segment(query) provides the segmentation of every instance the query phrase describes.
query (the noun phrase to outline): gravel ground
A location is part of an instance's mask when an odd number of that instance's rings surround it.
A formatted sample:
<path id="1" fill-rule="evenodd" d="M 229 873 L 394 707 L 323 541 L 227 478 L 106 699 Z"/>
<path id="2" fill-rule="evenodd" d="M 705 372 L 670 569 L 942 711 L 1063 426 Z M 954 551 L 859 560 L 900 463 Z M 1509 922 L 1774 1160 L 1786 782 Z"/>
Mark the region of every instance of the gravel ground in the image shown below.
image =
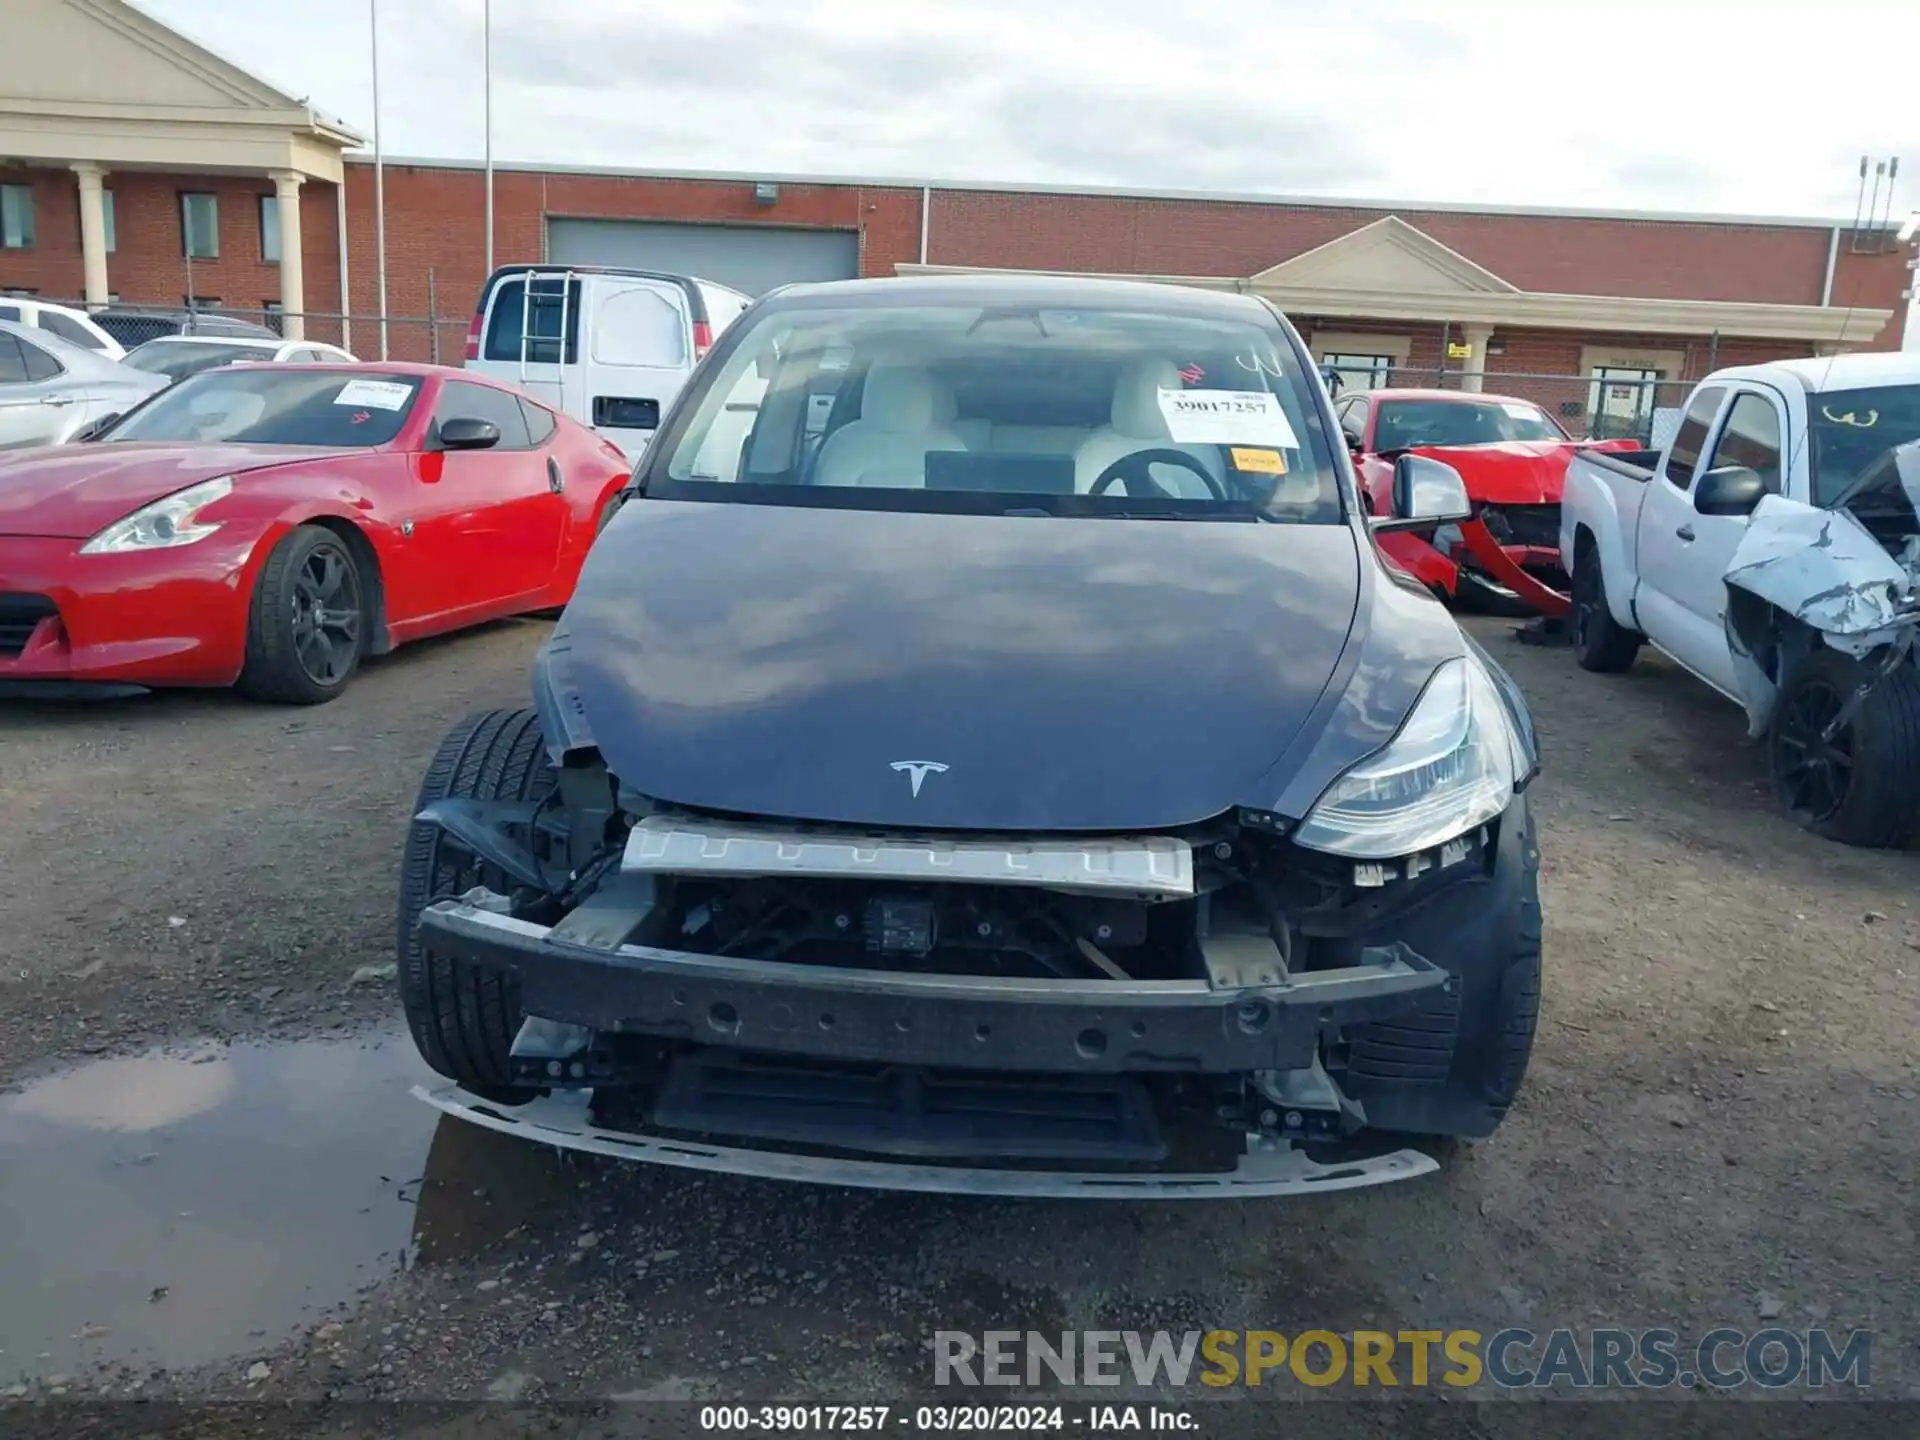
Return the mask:
<path id="1" fill-rule="evenodd" d="M 928 1391 L 934 1329 L 1200 1328 L 1334 1329 L 1668 1326 L 1694 1337 L 1718 1325 L 1874 1330 L 1873 1393 L 1920 1398 L 1920 1293 L 1913 1200 L 1920 1141 L 1920 915 L 1913 907 L 1916 856 L 1853 851 L 1803 836 L 1773 812 L 1738 712 L 1654 656 L 1625 678 L 1582 674 L 1565 652 L 1519 646 L 1505 623 L 1473 622 L 1534 701 L 1548 766 L 1540 782 L 1547 967 L 1542 1026 L 1525 1097 L 1499 1135 L 1420 1181 L 1290 1203 L 1082 1206 L 856 1194 L 574 1161 L 449 1122 L 424 1122 L 398 1080 L 352 1100 L 358 1122 L 422 1158 L 410 1174 L 411 1252 L 338 1298 L 201 1364 L 169 1369 L 104 1357 L 61 1378 L 70 1394 L 366 1399 L 887 1398 Z M 438 737 L 469 709 L 519 702 L 542 625 L 524 621 L 410 649 L 373 666 L 338 704 L 300 713 L 187 694 L 80 708 L 0 708 L 0 1083 L 19 1087 L 68 1065 L 200 1038 L 278 1042 L 360 1034 L 397 1013 L 390 980 L 356 971 L 391 963 L 398 856 L 410 800 Z M 198 1179 L 211 1193 L 272 1155 L 216 1146 Z M 41 1396 L 54 1382 L 23 1358 L 0 1354 L 0 1382 Z M 598 1422 L 597 1435 L 641 1424 L 639 1408 Z M 398 1428 L 441 1433 L 420 1416 Z"/>

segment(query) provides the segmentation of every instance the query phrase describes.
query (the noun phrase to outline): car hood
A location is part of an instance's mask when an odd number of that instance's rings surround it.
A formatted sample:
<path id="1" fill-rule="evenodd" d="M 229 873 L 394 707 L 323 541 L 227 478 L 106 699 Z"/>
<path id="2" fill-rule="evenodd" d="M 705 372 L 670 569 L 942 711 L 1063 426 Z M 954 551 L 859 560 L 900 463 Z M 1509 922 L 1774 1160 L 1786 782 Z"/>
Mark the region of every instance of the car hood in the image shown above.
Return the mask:
<path id="1" fill-rule="evenodd" d="M 85 538 L 154 500 L 207 479 L 302 460 L 325 458 L 340 452 L 315 447 L 110 442 L 24 448 L 0 454 L 0 535 Z"/>
<path id="2" fill-rule="evenodd" d="M 1035 831 L 1146 829 L 1199 821 L 1240 804 L 1296 739 L 1335 673 L 1353 626 L 1363 561 L 1354 533 L 1343 526 L 953 515 L 644 500 L 626 505 L 596 543 L 549 651 L 563 664 L 568 730 L 589 736 L 621 783 L 655 799 L 718 811 L 876 826 Z"/>
<path id="3" fill-rule="evenodd" d="M 1630 440 L 1595 442 L 1569 441 L 1510 441 L 1482 445 L 1420 447 L 1410 452 L 1443 461 L 1461 472 L 1470 500 L 1480 504 L 1511 505 L 1558 504 L 1562 497 L 1565 473 L 1573 455 L 1582 449 L 1631 449 L 1638 443 Z"/>

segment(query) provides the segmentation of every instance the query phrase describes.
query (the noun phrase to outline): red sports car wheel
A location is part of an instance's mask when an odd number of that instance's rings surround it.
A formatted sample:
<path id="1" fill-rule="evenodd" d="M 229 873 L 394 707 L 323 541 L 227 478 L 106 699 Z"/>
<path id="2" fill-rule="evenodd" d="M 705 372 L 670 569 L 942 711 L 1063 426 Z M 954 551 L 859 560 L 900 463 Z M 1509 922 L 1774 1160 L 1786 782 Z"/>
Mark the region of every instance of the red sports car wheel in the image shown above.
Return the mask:
<path id="1" fill-rule="evenodd" d="M 246 661 L 240 679 L 240 688 L 254 698 L 279 703 L 316 705 L 337 698 L 356 670 L 366 642 L 365 590 L 359 568 L 349 548 L 337 535 L 321 526 L 298 526 L 277 545 L 262 570 L 251 604 Z"/>

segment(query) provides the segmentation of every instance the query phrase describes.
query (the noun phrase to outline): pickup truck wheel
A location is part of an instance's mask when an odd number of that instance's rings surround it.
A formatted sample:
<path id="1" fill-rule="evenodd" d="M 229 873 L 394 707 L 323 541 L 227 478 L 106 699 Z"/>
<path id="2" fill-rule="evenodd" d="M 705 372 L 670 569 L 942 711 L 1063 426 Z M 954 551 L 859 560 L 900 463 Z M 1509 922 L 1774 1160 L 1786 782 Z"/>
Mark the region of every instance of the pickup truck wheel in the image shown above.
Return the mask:
<path id="1" fill-rule="evenodd" d="M 410 1029 L 423 1059 L 437 1072 L 483 1098 L 510 1101 L 529 1099 L 529 1092 L 509 1088 L 509 1053 L 522 1021 L 517 982 L 511 974 L 475 967 L 423 947 L 414 930 L 420 914 L 434 900 L 455 896 L 479 884 L 506 894 L 514 883 L 494 867 L 476 859 L 436 825 L 413 822 L 405 845 L 399 907 L 398 948 L 399 990 Z M 446 736 L 429 767 L 414 809 L 446 797 L 526 800 L 542 798 L 553 790 L 557 776 L 547 761 L 536 715 L 530 710 L 495 710 L 472 715 Z"/>
<path id="2" fill-rule="evenodd" d="M 1920 673 L 1907 664 L 1876 680 L 1851 718 L 1829 741 L 1823 733 L 1862 681 L 1871 678 L 1866 664 L 1824 647 L 1811 653 L 1790 672 L 1778 696 L 1767 736 L 1770 768 L 1779 803 L 1800 826 L 1824 838 L 1863 847 L 1894 848 L 1906 845 L 1920 828 Z"/>
<path id="3" fill-rule="evenodd" d="M 1632 667 L 1644 637 L 1619 625 L 1612 617 L 1608 604 L 1600 559 L 1591 545 L 1577 554 L 1572 581 L 1572 635 L 1577 663 L 1585 670 L 1598 673 L 1621 673 Z"/>

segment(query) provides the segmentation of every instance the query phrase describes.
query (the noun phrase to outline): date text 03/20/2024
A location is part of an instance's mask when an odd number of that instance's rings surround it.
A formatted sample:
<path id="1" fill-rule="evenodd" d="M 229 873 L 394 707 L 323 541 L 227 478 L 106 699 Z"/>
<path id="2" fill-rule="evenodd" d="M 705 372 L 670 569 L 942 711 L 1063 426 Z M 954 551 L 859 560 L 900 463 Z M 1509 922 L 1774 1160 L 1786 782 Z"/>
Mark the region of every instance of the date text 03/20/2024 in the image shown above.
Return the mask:
<path id="1" fill-rule="evenodd" d="M 1162 1405 L 1132 1404 L 1077 1406 L 1045 1405 L 921 1405 L 910 1408 L 875 1405 L 706 1405 L 698 1412 L 701 1430 L 741 1433 L 1008 1433 L 1080 1431 L 1088 1433 L 1157 1432 L 1196 1434 L 1199 1423 L 1190 1411 Z"/>

